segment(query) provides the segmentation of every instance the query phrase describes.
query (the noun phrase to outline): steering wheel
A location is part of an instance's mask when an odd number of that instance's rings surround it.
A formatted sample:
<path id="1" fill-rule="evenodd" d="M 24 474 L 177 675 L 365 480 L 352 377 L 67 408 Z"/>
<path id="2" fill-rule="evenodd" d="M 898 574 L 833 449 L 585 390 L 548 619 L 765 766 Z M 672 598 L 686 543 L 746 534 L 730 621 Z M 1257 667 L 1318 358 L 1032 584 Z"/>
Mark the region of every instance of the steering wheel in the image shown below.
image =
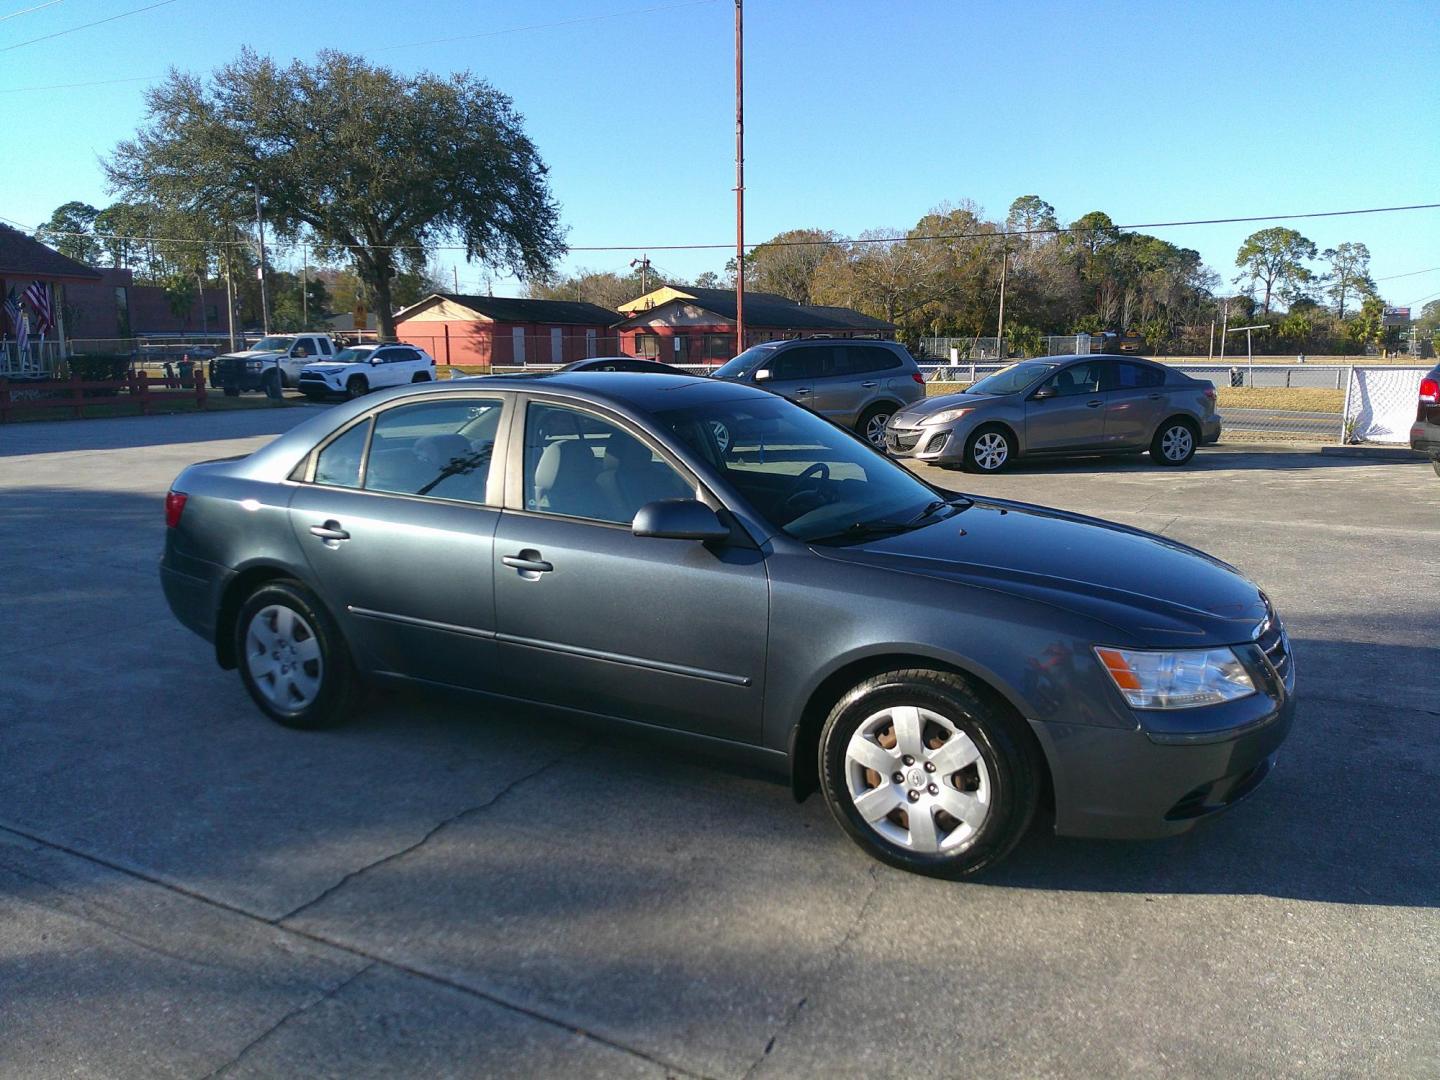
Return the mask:
<path id="1" fill-rule="evenodd" d="M 831 471 L 828 463 L 822 461 L 813 463 L 799 474 L 788 490 L 784 498 L 784 506 L 788 509 L 804 496 L 809 495 L 818 500 L 817 504 L 823 504 L 826 500 L 820 486 L 830 480 Z M 814 507 L 806 507 L 807 511 Z"/>

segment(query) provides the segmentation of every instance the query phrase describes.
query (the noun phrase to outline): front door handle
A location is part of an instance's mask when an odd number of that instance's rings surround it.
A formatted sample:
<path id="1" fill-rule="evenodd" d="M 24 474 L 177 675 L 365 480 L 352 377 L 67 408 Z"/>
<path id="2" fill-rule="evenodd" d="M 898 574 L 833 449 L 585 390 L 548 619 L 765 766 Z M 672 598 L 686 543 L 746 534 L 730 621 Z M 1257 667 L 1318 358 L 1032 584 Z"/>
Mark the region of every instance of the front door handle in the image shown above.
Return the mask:
<path id="1" fill-rule="evenodd" d="M 860 384 L 862 388 L 874 388 L 879 384 L 875 381 L 865 381 Z"/>
<path id="2" fill-rule="evenodd" d="M 1103 399 L 1095 399 L 1086 403 L 1088 408 L 1099 408 L 1103 403 Z"/>
<path id="3" fill-rule="evenodd" d="M 811 392 L 810 388 L 797 388 L 792 391 L 795 396 L 802 396 L 807 395 Z"/>
<path id="4" fill-rule="evenodd" d="M 553 571 L 553 564 L 540 558 L 540 552 L 532 549 L 526 549 L 515 555 L 502 556 L 502 564 L 517 570 L 521 577 L 531 580 L 537 579 L 540 574 Z"/>
<path id="5" fill-rule="evenodd" d="M 312 535 L 320 539 L 328 545 L 332 546 L 346 540 L 350 539 L 350 533 L 342 528 L 339 522 L 334 520 L 327 520 L 321 525 L 312 525 L 309 530 Z"/>
<path id="6" fill-rule="evenodd" d="M 1153 401 L 1157 401 L 1162 399 L 1162 395 L 1158 393 L 1154 393 L 1149 395 L 1149 399 Z"/>

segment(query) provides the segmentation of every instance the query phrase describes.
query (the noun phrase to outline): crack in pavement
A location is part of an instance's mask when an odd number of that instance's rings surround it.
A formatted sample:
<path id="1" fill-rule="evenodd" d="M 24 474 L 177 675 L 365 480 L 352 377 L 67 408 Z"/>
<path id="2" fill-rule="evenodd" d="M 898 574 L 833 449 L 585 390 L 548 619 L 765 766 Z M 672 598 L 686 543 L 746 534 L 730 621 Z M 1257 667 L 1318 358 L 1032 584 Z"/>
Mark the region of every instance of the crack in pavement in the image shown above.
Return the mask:
<path id="1" fill-rule="evenodd" d="M 838 962 L 864 921 L 870 907 L 881 887 L 880 867 L 871 867 L 868 871 L 872 884 L 858 908 L 854 918 L 841 939 L 832 950 L 829 958 L 820 968 L 815 977 L 817 981 L 823 981 Z M 743 1074 L 742 1080 L 749 1080 L 765 1061 L 779 1040 L 798 1018 L 810 995 L 807 991 L 790 1009 L 766 1043 L 761 1053 Z"/>
<path id="2" fill-rule="evenodd" d="M 586 742 L 574 750 L 564 753 L 509 782 L 484 802 L 464 809 L 437 823 L 415 842 L 345 874 L 341 879 L 298 907 L 274 920 L 277 925 L 282 925 L 324 901 L 349 883 L 370 872 L 414 852 L 443 830 L 473 814 L 489 809 L 520 785 L 548 771 L 552 768 L 588 749 L 590 744 Z"/>
<path id="3" fill-rule="evenodd" d="M 201 1080 L 210 1080 L 223 1074 L 237 1064 L 250 1052 L 291 1021 L 340 993 L 354 982 L 377 966 L 378 961 L 373 961 L 342 980 L 334 986 L 310 1000 L 303 1003 L 282 1016 L 272 1025 L 249 1042 L 232 1058 L 205 1075 Z"/>
<path id="4" fill-rule="evenodd" d="M 142 869 L 117 862 L 0 820 L 0 831 L 152 885 L 214 909 L 350 956 L 371 962 L 369 966 L 402 973 L 432 985 L 443 987 L 527 1018 L 543 1025 L 561 1030 L 651 1064 L 665 1071 L 668 1076 L 710 1080 L 706 1076 L 645 1051 L 585 1029 L 532 1007 L 512 1002 L 498 995 L 436 973 L 373 954 L 360 947 L 294 926 L 282 926 L 279 921 L 261 916 L 176 883 L 162 879 Z M 588 748 L 588 743 L 519 779 L 526 779 Z"/>

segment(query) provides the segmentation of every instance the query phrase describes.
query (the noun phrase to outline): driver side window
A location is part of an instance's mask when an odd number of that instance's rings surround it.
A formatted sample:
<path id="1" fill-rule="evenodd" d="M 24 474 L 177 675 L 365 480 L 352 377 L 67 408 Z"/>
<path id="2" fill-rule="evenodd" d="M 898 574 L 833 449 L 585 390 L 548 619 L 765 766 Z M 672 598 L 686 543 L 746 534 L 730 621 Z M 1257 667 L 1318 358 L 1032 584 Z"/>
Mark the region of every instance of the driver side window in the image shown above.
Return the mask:
<path id="1" fill-rule="evenodd" d="M 1054 391 L 1055 396 L 1061 397 L 1085 395 L 1099 392 L 1100 386 L 1100 366 L 1092 362 L 1071 365 L 1057 373 L 1045 381 L 1042 388 Z"/>

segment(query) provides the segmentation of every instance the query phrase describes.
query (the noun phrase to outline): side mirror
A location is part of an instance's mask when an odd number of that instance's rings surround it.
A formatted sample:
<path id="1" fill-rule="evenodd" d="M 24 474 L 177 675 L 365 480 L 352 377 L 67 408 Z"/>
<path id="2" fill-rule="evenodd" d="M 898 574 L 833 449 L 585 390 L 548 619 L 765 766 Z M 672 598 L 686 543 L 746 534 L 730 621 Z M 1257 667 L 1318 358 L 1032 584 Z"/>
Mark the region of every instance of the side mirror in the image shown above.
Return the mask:
<path id="1" fill-rule="evenodd" d="M 728 539 L 731 533 L 712 509 L 697 500 L 687 499 L 669 499 L 654 501 L 642 506 L 632 521 L 632 532 L 634 536 L 701 541 L 718 541 Z"/>
<path id="2" fill-rule="evenodd" d="M 1056 396 L 1055 388 L 1041 387 L 1034 392 L 1031 396 L 1031 400 L 1045 400 Z"/>
<path id="3" fill-rule="evenodd" d="M 377 357 L 372 357 L 368 362 L 373 366 L 377 366 L 382 363 L 381 359 Z"/>
<path id="4" fill-rule="evenodd" d="M 770 369 L 766 368 L 762 368 L 753 372 L 752 378 L 757 382 L 768 380 L 772 377 L 772 373 Z"/>

